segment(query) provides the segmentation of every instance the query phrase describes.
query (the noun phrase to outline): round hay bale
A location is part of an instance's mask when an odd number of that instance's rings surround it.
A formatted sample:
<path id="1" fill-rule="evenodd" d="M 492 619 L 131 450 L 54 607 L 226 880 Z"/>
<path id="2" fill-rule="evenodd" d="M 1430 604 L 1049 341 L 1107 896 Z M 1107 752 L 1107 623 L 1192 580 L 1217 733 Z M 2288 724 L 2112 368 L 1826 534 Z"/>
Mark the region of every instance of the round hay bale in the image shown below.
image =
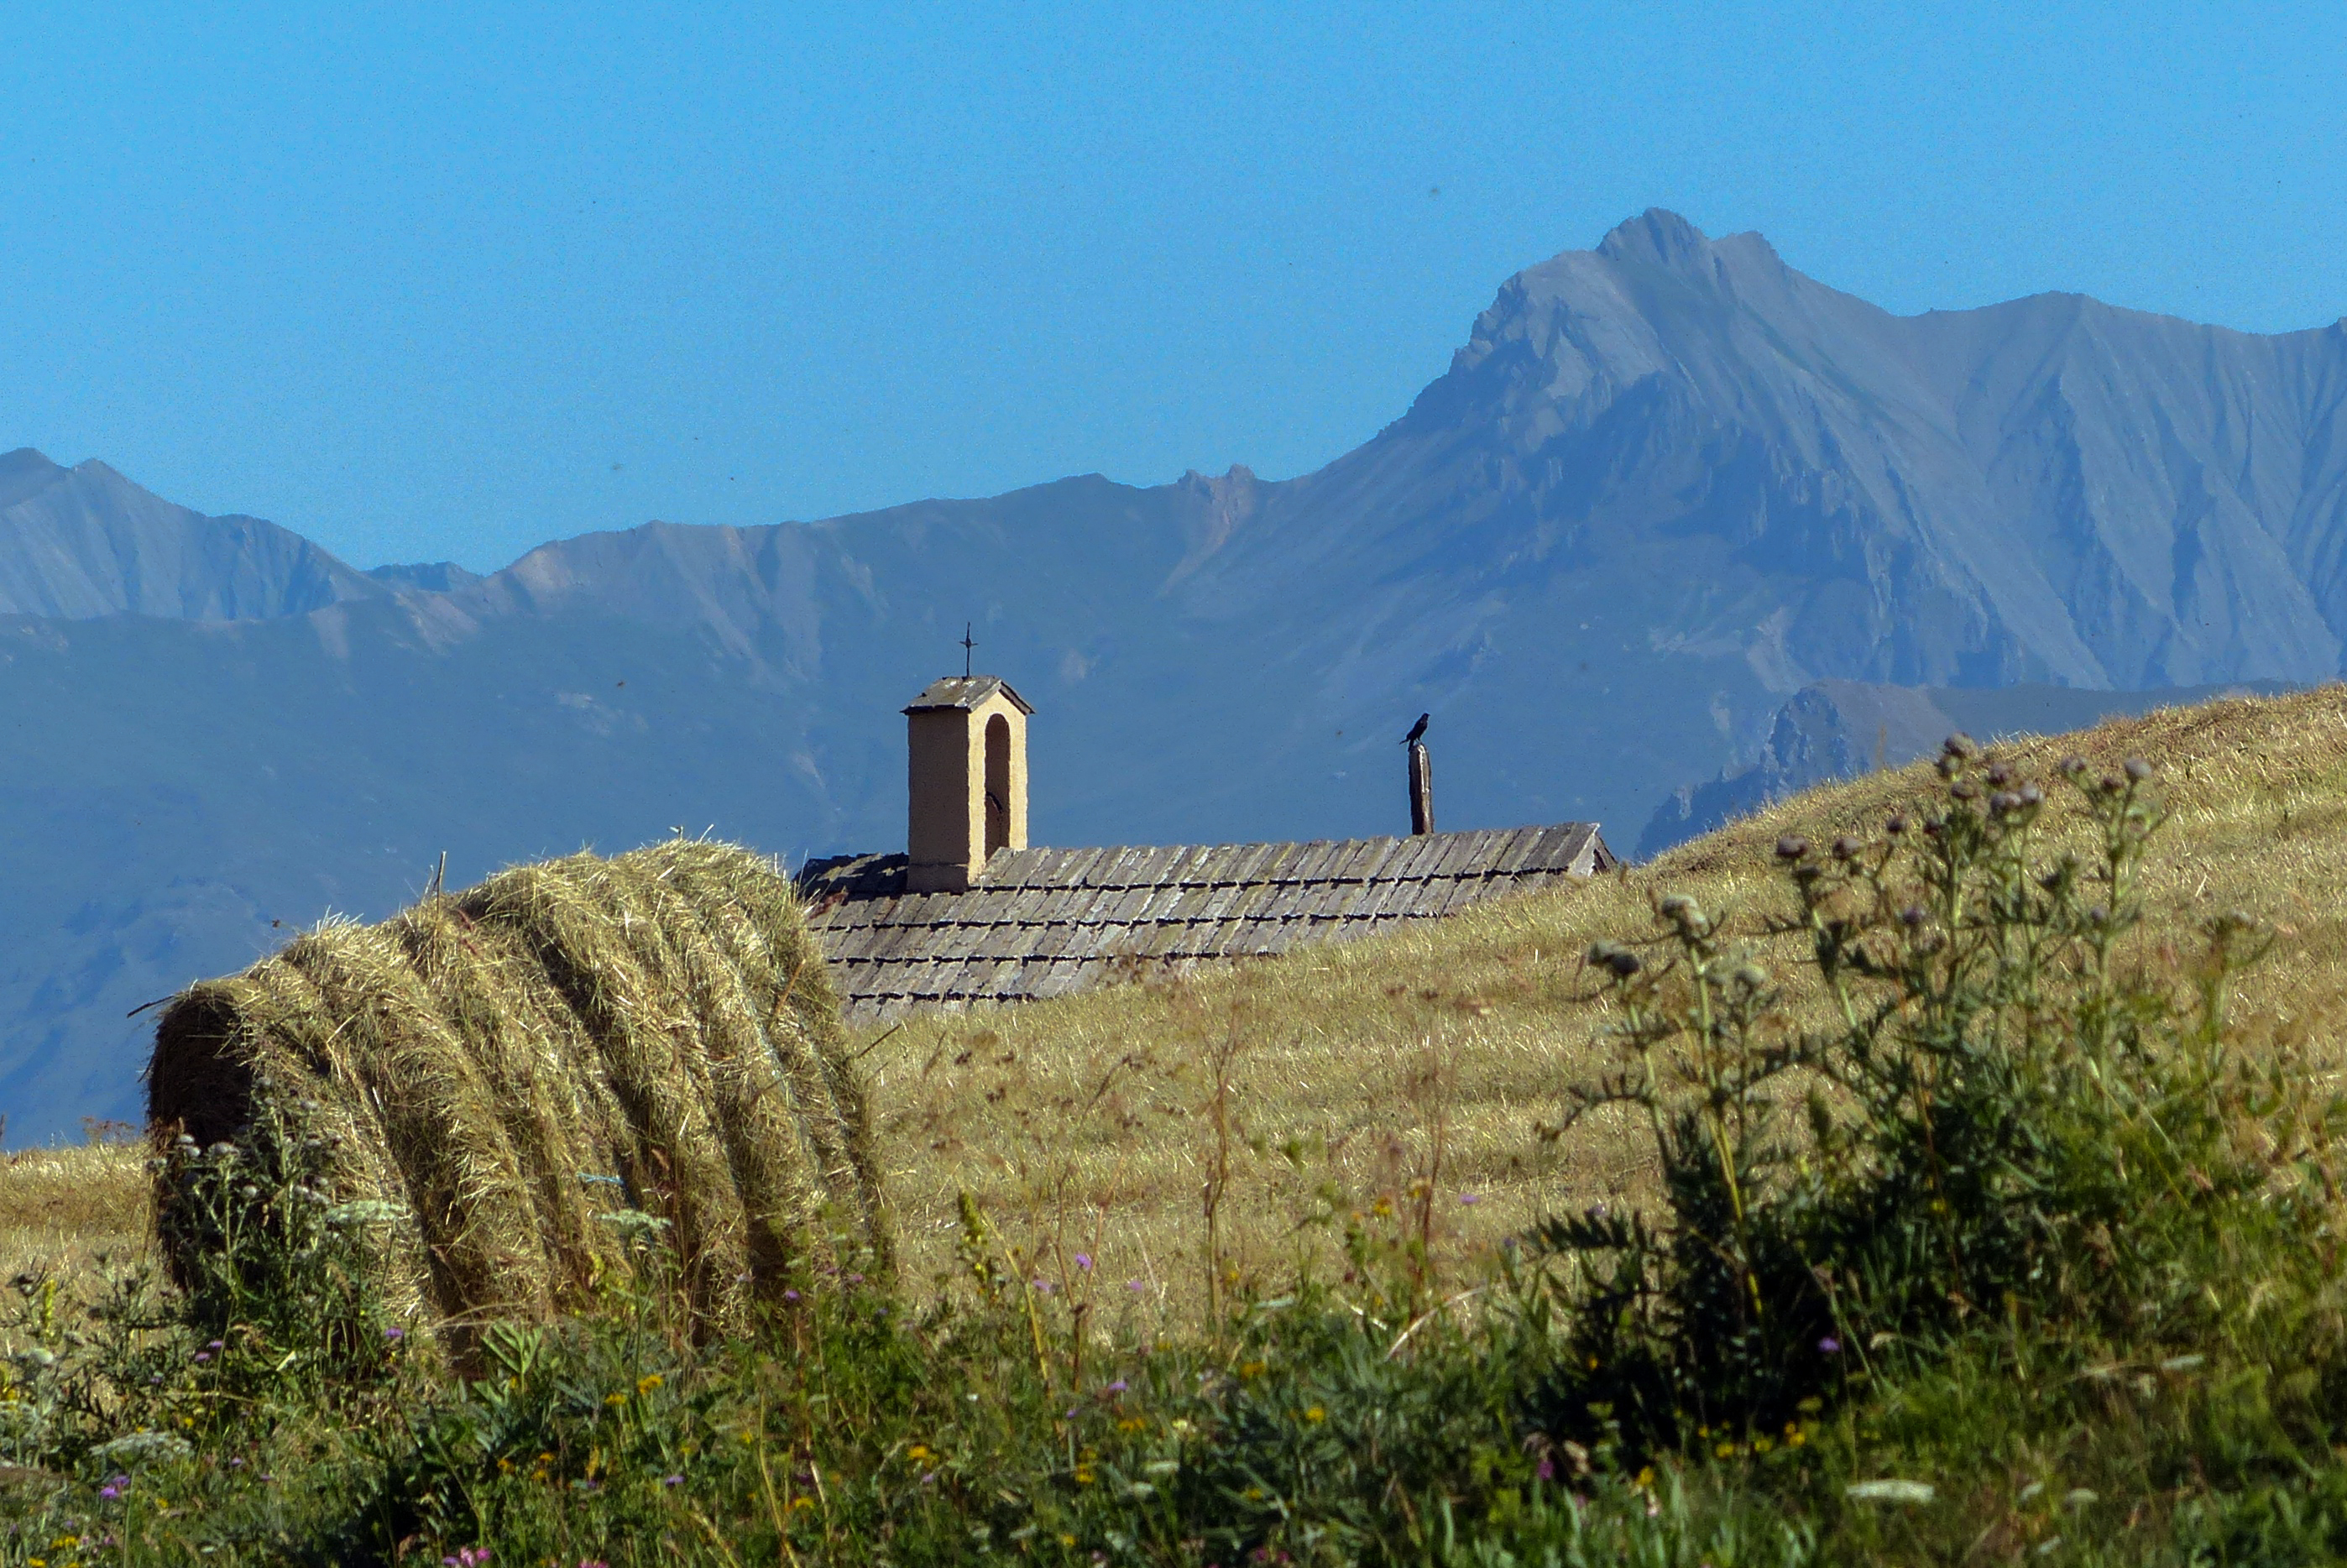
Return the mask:
<path id="1" fill-rule="evenodd" d="M 597 1282 L 630 1267 L 628 1238 L 652 1218 L 670 1241 L 682 1297 L 704 1332 L 737 1327 L 753 1303 L 830 1273 L 893 1271 L 892 1248 L 869 1123 L 828 976 L 793 885 L 771 861 L 733 845 L 680 839 L 607 859 L 587 855 L 512 868 L 456 895 L 435 896 L 381 926 L 328 922 L 241 975 L 190 987 L 161 1015 L 148 1082 L 150 1132 L 159 1145 L 297 1138 L 321 1151 L 332 1201 L 389 1204 L 397 1221 L 371 1230 L 370 1266 L 388 1303 L 458 1326 L 569 1310 L 587 1303 Z M 176 1273 L 188 1278 L 186 1249 L 210 1245 L 194 1226 L 168 1224 L 175 1196 L 168 1166 L 157 1184 L 158 1235 Z"/>

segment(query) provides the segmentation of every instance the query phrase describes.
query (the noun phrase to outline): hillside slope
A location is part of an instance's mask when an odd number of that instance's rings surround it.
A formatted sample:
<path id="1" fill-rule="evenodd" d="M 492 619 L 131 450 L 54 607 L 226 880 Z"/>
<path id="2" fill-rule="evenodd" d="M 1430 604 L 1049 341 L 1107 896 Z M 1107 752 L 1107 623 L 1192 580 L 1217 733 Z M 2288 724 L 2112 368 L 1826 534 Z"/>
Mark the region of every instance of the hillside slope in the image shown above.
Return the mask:
<path id="1" fill-rule="evenodd" d="M 1441 1191 L 1441 1227 L 1454 1246 L 1485 1245 L 1548 1208 L 1644 1194 L 1638 1140 L 1621 1124 L 1552 1145 L 1536 1130 L 1557 1114 L 1561 1089 L 1605 1065 L 1594 1040 L 1605 1019 L 1581 959 L 1590 942 L 1651 935 L 1655 898 L 1681 892 L 1749 933 L 1780 976 L 1798 974 L 1798 949 L 1757 936 L 1762 922 L 1794 907 L 1771 851 L 1778 835 L 1875 834 L 1891 809 L 1931 797 L 1938 781 L 1922 764 L 1814 789 L 1611 878 L 1468 911 L 1425 932 L 1356 946 L 1311 949 L 1168 986 L 1138 985 L 1032 1005 L 918 1020 L 873 1046 L 875 1089 L 907 1235 L 936 1266 L 949 1257 L 957 1192 L 972 1189 L 996 1212 L 1026 1216 L 1034 1247 L 1082 1243 L 1122 1279 L 1196 1247 L 1199 1184 L 1214 1157 L 1206 1104 L 1213 1051 L 1235 1045 L 1236 1186 L 1251 1200 L 1233 1227 L 1266 1266 L 1302 1242 L 1296 1225 L 1325 1182 L 1356 1200 L 1430 1175 Z M 2238 1012 L 2254 1039 L 2294 1039 L 2347 1015 L 2347 918 L 2332 888 L 2347 831 L 2347 687 L 2175 708 L 1998 749 L 2063 800 L 2055 765 L 2073 751 L 2103 770 L 2144 756 L 2172 814 L 2147 861 L 2146 944 L 2190 948 L 2209 917 L 2240 908 L 2269 927 L 2272 949 L 2240 979 Z"/>
<path id="2" fill-rule="evenodd" d="M 1214 1054 L 1230 1050 L 1232 1206 L 1223 1220 L 1242 1255 L 1266 1268 L 1319 1234 L 1297 1223 L 1323 1205 L 1323 1188 L 1354 1202 L 1432 1176 L 1442 1244 L 1471 1252 L 1564 1203 L 1642 1196 L 1645 1173 L 1627 1129 L 1602 1129 L 1559 1146 L 1539 1136 L 1564 1086 L 1604 1065 L 1594 1037 L 1605 1020 L 1580 963 L 1589 942 L 1645 936 L 1655 897 L 1684 892 L 1751 932 L 1789 901 L 1770 852 L 1779 834 L 1871 833 L 1891 810 L 1930 795 L 1936 782 L 1922 764 L 1812 790 L 1646 865 L 1572 889 L 1482 907 L 1402 938 L 1307 950 L 1166 984 L 1139 983 L 1027 1006 L 922 1018 L 867 1040 L 866 1061 L 892 1187 L 917 1277 L 950 1266 L 960 1191 L 979 1195 L 1031 1256 L 1083 1250 L 1105 1277 L 1178 1298 L 1199 1238 L 1199 1184 L 1216 1155 L 1209 1106 Z M 2138 754 L 2153 762 L 2171 815 L 2148 860 L 2147 943 L 2188 946 L 2205 919 L 2238 907 L 2267 925 L 2272 948 L 2239 979 L 2237 1011 L 2254 1040 L 2297 1040 L 2347 1013 L 2347 919 L 2331 888 L 2347 827 L 2347 687 L 2175 708 L 2000 750 L 2041 779 L 2072 751 L 2107 769 Z M 138 1243 L 143 1191 L 133 1150 L 0 1163 L 0 1271 Z M 99 1217 L 87 1194 L 112 1193 L 121 1211 Z M 1787 949 L 1773 967 L 1796 972 Z"/>

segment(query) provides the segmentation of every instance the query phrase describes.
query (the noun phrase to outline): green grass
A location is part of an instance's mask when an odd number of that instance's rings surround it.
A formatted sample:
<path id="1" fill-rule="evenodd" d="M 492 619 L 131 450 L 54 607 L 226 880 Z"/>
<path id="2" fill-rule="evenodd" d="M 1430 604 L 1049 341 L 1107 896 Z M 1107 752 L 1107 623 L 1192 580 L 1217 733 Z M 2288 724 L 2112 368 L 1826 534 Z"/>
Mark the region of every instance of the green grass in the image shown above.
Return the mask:
<path id="1" fill-rule="evenodd" d="M 2340 692 L 2179 712 L 2012 749 L 2013 779 L 1965 760 L 1817 793 L 1601 887 L 1480 913 L 1438 934 L 993 1016 L 928 1020 L 873 1050 L 913 1266 L 898 1284 L 823 1278 L 743 1338 L 696 1344 L 651 1270 L 585 1318 L 498 1330 L 460 1371 L 339 1271 L 331 1236 L 271 1264 L 271 1296 L 201 1315 L 149 1279 L 113 1205 L 73 1206 L 127 1158 L 102 1151 L 0 1173 L 0 1233 L 23 1263 L 0 1344 L 0 1563 L 489 1561 L 498 1563 L 2301 1563 L 2347 1557 L 2347 1328 L 2342 1328 L 2334 1054 L 2343 949 L 2329 889 L 2347 782 Z M 2089 761 L 2075 796 L 2052 764 L 2074 746 Z M 2139 751 L 2158 775 L 2131 785 L 2117 764 Z M 2030 781 L 2052 804 L 1988 801 Z"/>

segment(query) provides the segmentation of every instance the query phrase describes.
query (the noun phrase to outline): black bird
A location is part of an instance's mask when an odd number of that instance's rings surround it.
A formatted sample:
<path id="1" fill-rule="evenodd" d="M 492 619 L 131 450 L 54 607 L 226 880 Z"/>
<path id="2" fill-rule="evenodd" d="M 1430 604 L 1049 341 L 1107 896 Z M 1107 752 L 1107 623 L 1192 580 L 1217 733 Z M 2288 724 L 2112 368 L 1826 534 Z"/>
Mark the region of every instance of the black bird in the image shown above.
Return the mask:
<path id="1" fill-rule="evenodd" d="M 1401 743 L 1406 745 L 1417 743 L 1426 732 L 1430 717 L 1430 713 L 1421 713 L 1416 723 Z"/>

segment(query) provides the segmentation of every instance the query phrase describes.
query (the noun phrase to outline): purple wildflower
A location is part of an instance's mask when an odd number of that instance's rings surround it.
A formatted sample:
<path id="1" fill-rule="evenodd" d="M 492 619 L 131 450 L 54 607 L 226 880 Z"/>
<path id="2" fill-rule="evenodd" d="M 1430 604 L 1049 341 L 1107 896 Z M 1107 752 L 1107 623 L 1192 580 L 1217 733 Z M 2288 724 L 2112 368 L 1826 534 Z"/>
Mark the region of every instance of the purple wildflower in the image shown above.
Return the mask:
<path id="1" fill-rule="evenodd" d="M 1550 1458 L 1543 1456 L 1539 1461 L 1535 1471 L 1537 1479 L 1544 1481 L 1553 1480 L 1555 1471 L 1553 1462 Z"/>
<path id="2" fill-rule="evenodd" d="M 1143 1280 L 1136 1278 L 1126 1281 L 1126 1288 L 1135 1293 L 1143 1293 L 1146 1288 Z"/>
<path id="3" fill-rule="evenodd" d="M 1818 1348 L 1821 1353 L 1829 1356 L 1838 1354 L 1842 1348 L 1840 1342 L 1831 1336 L 1826 1336 L 1818 1342 Z"/>
<path id="4" fill-rule="evenodd" d="M 671 1474 L 664 1477 L 661 1483 L 666 1488 L 672 1488 L 682 1484 L 684 1479 L 682 1474 Z"/>
<path id="5" fill-rule="evenodd" d="M 405 1329 L 396 1326 L 387 1327 L 384 1331 L 384 1337 L 387 1342 L 397 1343 L 405 1338 Z"/>
<path id="6" fill-rule="evenodd" d="M 212 1358 L 210 1351 L 198 1351 L 193 1358 L 194 1362 L 200 1365 L 210 1362 Z"/>
<path id="7" fill-rule="evenodd" d="M 1471 1205 L 1478 1204 L 1481 1200 L 1481 1194 L 1471 1193 L 1460 1194 L 1460 1201 L 1462 1204 Z"/>
<path id="8" fill-rule="evenodd" d="M 110 1484 L 100 1488 L 98 1491 L 98 1497 L 110 1501 L 117 1499 L 120 1496 L 119 1489 Z"/>
<path id="9" fill-rule="evenodd" d="M 1112 1394 L 1120 1394 L 1128 1390 L 1129 1385 L 1125 1379 L 1119 1378 L 1106 1385 L 1106 1391 Z"/>
<path id="10" fill-rule="evenodd" d="M 1087 1254 L 1079 1252 L 1074 1257 L 1074 1261 L 1078 1268 L 1081 1271 L 1090 1272 L 1093 1266 L 1093 1259 Z"/>
<path id="11" fill-rule="evenodd" d="M 788 1302 L 795 1302 L 801 1299 L 800 1293 L 794 1288 L 787 1288 L 783 1294 L 783 1298 Z"/>
<path id="12" fill-rule="evenodd" d="M 224 1348 L 224 1341 L 216 1339 L 208 1343 L 208 1349 L 217 1352 Z"/>

